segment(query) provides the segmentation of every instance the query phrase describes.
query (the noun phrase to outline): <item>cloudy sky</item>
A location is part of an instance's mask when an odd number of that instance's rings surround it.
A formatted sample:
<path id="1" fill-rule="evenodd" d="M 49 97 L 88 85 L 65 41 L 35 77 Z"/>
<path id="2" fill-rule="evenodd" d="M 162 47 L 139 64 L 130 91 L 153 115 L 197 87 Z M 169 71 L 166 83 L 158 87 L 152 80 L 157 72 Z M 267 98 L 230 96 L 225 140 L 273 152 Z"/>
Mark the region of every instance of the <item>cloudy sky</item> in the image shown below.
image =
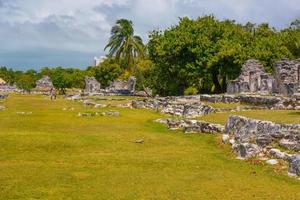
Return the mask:
<path id="1" fill-rule="evenodd" d="M 0 0 L 0 66 L 7 66 L 17 69 L 39 68 L 45 66 L 85 67 L 92 64 L 94 56 L 106 55 L 103 49 L 109 37 L 111 27 L 118 18 L 127 18 L 132 20 L 135 24 L 136 34 L 141 35 L 146 41 L 148 32 L 154 29 L 162 29 L 178 22 L 178 17 L 188 16 L 192 18 L 208 14 L 213 14 L 220 19 L 228 18 L 237 20 L 242 23 L 249 21 L 256 23 L 268 22 L 273 26 L 280 28 L 288 26 L 291 21 L 300 17 L 300 0 Z"/>

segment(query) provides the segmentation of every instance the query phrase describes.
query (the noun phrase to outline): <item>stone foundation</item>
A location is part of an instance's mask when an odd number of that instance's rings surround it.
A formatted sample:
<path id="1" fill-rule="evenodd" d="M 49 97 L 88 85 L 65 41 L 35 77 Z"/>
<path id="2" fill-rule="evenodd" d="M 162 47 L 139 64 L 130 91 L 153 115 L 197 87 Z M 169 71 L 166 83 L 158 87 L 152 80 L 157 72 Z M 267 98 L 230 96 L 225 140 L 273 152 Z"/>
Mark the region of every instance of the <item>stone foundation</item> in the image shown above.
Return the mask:
<path id="1" fill-rule="evenodd" d="M 192 101 L 183 101 L 178 98 L 172 97 L 167 97 L 165 98 L 153 98 L 155 99 L 150 98 L 143 100 L 134 100 L 132 103 L 132 107 L 135 108 L 143 108 L 155 110 L 159 111 L 163 113 L 186 118 L 193 118 L 202 116 L 215 112 L 215 109 L 202 103 L 198 101 L 190 100 Z"/>

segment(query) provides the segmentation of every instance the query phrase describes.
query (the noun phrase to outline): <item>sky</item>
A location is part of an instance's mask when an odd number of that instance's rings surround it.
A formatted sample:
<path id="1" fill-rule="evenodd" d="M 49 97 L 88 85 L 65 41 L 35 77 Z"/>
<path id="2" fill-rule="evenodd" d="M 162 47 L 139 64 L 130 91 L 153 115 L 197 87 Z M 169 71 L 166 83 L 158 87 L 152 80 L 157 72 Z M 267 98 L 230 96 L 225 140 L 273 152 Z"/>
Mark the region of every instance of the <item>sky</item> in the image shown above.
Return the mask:
<path id="1" fill-rule="evenodd" d="M 241 23 L 245 23 L 249 21 L 257 24 L 267 22 L 278 29 L 286 27 L 295 19 L 300 17 L 300 0 L 0 0 L 0 66 L 5 66 L 20 70 L 23 70 L 31 68 L 38 69 L 45 66 L 52 67 L 56 66 L 84 68 L 93 64 L 93 58 L 105 55 L 104 48 L 110 35 L 110 30 L 117 19 L 124 18 L 132 20 L 135 28 L 136 34 L 142 36 L 145 41 L 147 41 L 149 32 L 155 29 L 163 29 L 178 23 L 179 17 L 187 16 L 191 18 L 195 18 L 199 16 L 213 14 L 219 19 L 233 19 Z"/>

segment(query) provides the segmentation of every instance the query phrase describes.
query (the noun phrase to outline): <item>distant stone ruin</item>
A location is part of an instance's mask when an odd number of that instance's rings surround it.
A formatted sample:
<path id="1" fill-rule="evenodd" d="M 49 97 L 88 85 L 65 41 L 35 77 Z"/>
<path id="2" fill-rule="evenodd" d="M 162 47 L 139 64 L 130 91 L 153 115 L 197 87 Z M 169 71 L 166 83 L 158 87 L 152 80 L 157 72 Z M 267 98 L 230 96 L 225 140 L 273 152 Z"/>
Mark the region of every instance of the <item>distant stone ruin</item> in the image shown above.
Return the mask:
<path id="1" fill-rule="evenodd" d="M 281 94 L 289 96 L 292 95 L 297 92 L 298 88 L 300 88 L 300 59 L 292 61 L 286 60 L 286 59 L 278 62 L 274 64 L 275 87 L 275 92 Z"/>
<path id="2" fill-rule="evenodd" d="M 44 77 L 36 82 L 36 88 L 39 89 L 49 89 L 53 88 L 53 84 L 49 76 L 44 76 Z"/>
<path id="3" fill-rule="evenodd" d="M 253 93 L 264 94 L 268 94 L 273 92 L 273 88 L 274 78 L 264 70 L 263 66 L 259 61 L 255 60 L 249 60 L 243 65 L 242 70 L 240 76 L 235 80 L 232 81 L 228 84 L 227 91 L 229 94 L 242 93 Z"/>
<path id="4" fill-rule="evenodd" d="M 123 95 L 131 95 L 135 93 L 136 79 L 135 77 L 131 77 L 127 80 L 129 81 L 115 81 L 105 90 L 108 91 L 109 93 L 113 93 Z"/>
<path id="5" fill-rule="evenodd" d="M 295 94 L 300 87 L 300 59 L 292 61 L 285 59 L 274 64 L 273 68 L 273 72 L 274 76 L 266 73 L 262 65 L 256 60 L 249 60 L 243 65 L 241 75 L 235 80 L 231 81 L 228 85 L 227 89 L 227 93 L 232 94 L 241 93 L 264 94 L 278 94 L 287 96 L 291 96 Z"/>
<path id="6" fill-rule="evenodd" d="M 97 94 L 101 93 L 101 84 L 93 77 L 85 77 L 85 88 L 84 93 L 89 95 L 92 94 Z"/>

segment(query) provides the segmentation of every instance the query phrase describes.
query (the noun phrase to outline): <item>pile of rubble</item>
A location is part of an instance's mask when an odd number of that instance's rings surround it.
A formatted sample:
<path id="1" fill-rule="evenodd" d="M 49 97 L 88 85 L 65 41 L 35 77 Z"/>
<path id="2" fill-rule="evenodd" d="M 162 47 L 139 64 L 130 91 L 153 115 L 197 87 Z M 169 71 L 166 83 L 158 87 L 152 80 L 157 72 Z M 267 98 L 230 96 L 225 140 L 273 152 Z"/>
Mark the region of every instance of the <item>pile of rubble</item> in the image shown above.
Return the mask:
<path id="1" fill-rule="evenodd" d="M 238 95 L 200 95 L 200 101 L 215 103 L 239 103 L 247 105 L 258 106 L 262 107 L 260 108 L 279 110 L 300 110 L 300 93 L 295 93 L 294 95 L 290 97 L 276 96 L 268 96 L 244 94 Z"/>
<path id="2" fill-rule="evenodd" d="M 115 111 L 109 110 L 111 111 L 101 112 L 102 113 L 96 112 L 92 112 L 80 113 L 79 112 L 77 116 L 80 117 L 90 117 L 103 116 L 118 117 L 120 116 L 120 112 L 116 111 Z"/>
<path id="3" fill-rule="evenodd" d="M 172 119 L 166 118 L 168 119 L 159 119 L 154 121 L 156 122 L 166 124 L 169 129 L 172 130 L 183 130 L 185 134 L 186 133 L 200 133 L 215 134 L 219 134 L 224 132 L 225 128 L 224 126 L 203 121 L 193 120 L 178 120 Z"/>
<path id="4" fill-rule="evenodd" d="M 182 99 L 174 97 L 161 97 L 157 98 L 150 98 L 142 100 L 136 100 L 132 101 L 132 107 L 135 108 L 142 108 L 155 110 L 165 114 L 168 114 L 185 118 L 193 118 L 202 116 L 215 112 L 215 109 L 210 106 L 208 106 L 204 104 L 197 100 L 196 101 L 192 99 L 187 101 L 182 101 Z"/>
<path id="5" fill-rule="evenodd" d="M 229 142 L 236 153 L 240 159 L 248 159 L 254 157 L 259 157 L 263 158 L 272 157 L 277 159 L 281 159 L 289 163 L 289 174 L 294 175 L 300 176 L 300 124 L 288 125 L 290 124 L 277 124 L 272 122 L 250 119 L 245 117 L 237 116 L 230 116 L 227 122 L 224 133 L 223 140 L 224 143 Z M 289 152 L 293 152 L 293 154 L 286 153 L 279 150 L 274 147 L 279 146 Z"/>
<path id="6" fill-rule="evenodd" d="M 1 99 L 5 99 L 9 96 L 6 94 L 0 94 L 0 101 Z"/>

